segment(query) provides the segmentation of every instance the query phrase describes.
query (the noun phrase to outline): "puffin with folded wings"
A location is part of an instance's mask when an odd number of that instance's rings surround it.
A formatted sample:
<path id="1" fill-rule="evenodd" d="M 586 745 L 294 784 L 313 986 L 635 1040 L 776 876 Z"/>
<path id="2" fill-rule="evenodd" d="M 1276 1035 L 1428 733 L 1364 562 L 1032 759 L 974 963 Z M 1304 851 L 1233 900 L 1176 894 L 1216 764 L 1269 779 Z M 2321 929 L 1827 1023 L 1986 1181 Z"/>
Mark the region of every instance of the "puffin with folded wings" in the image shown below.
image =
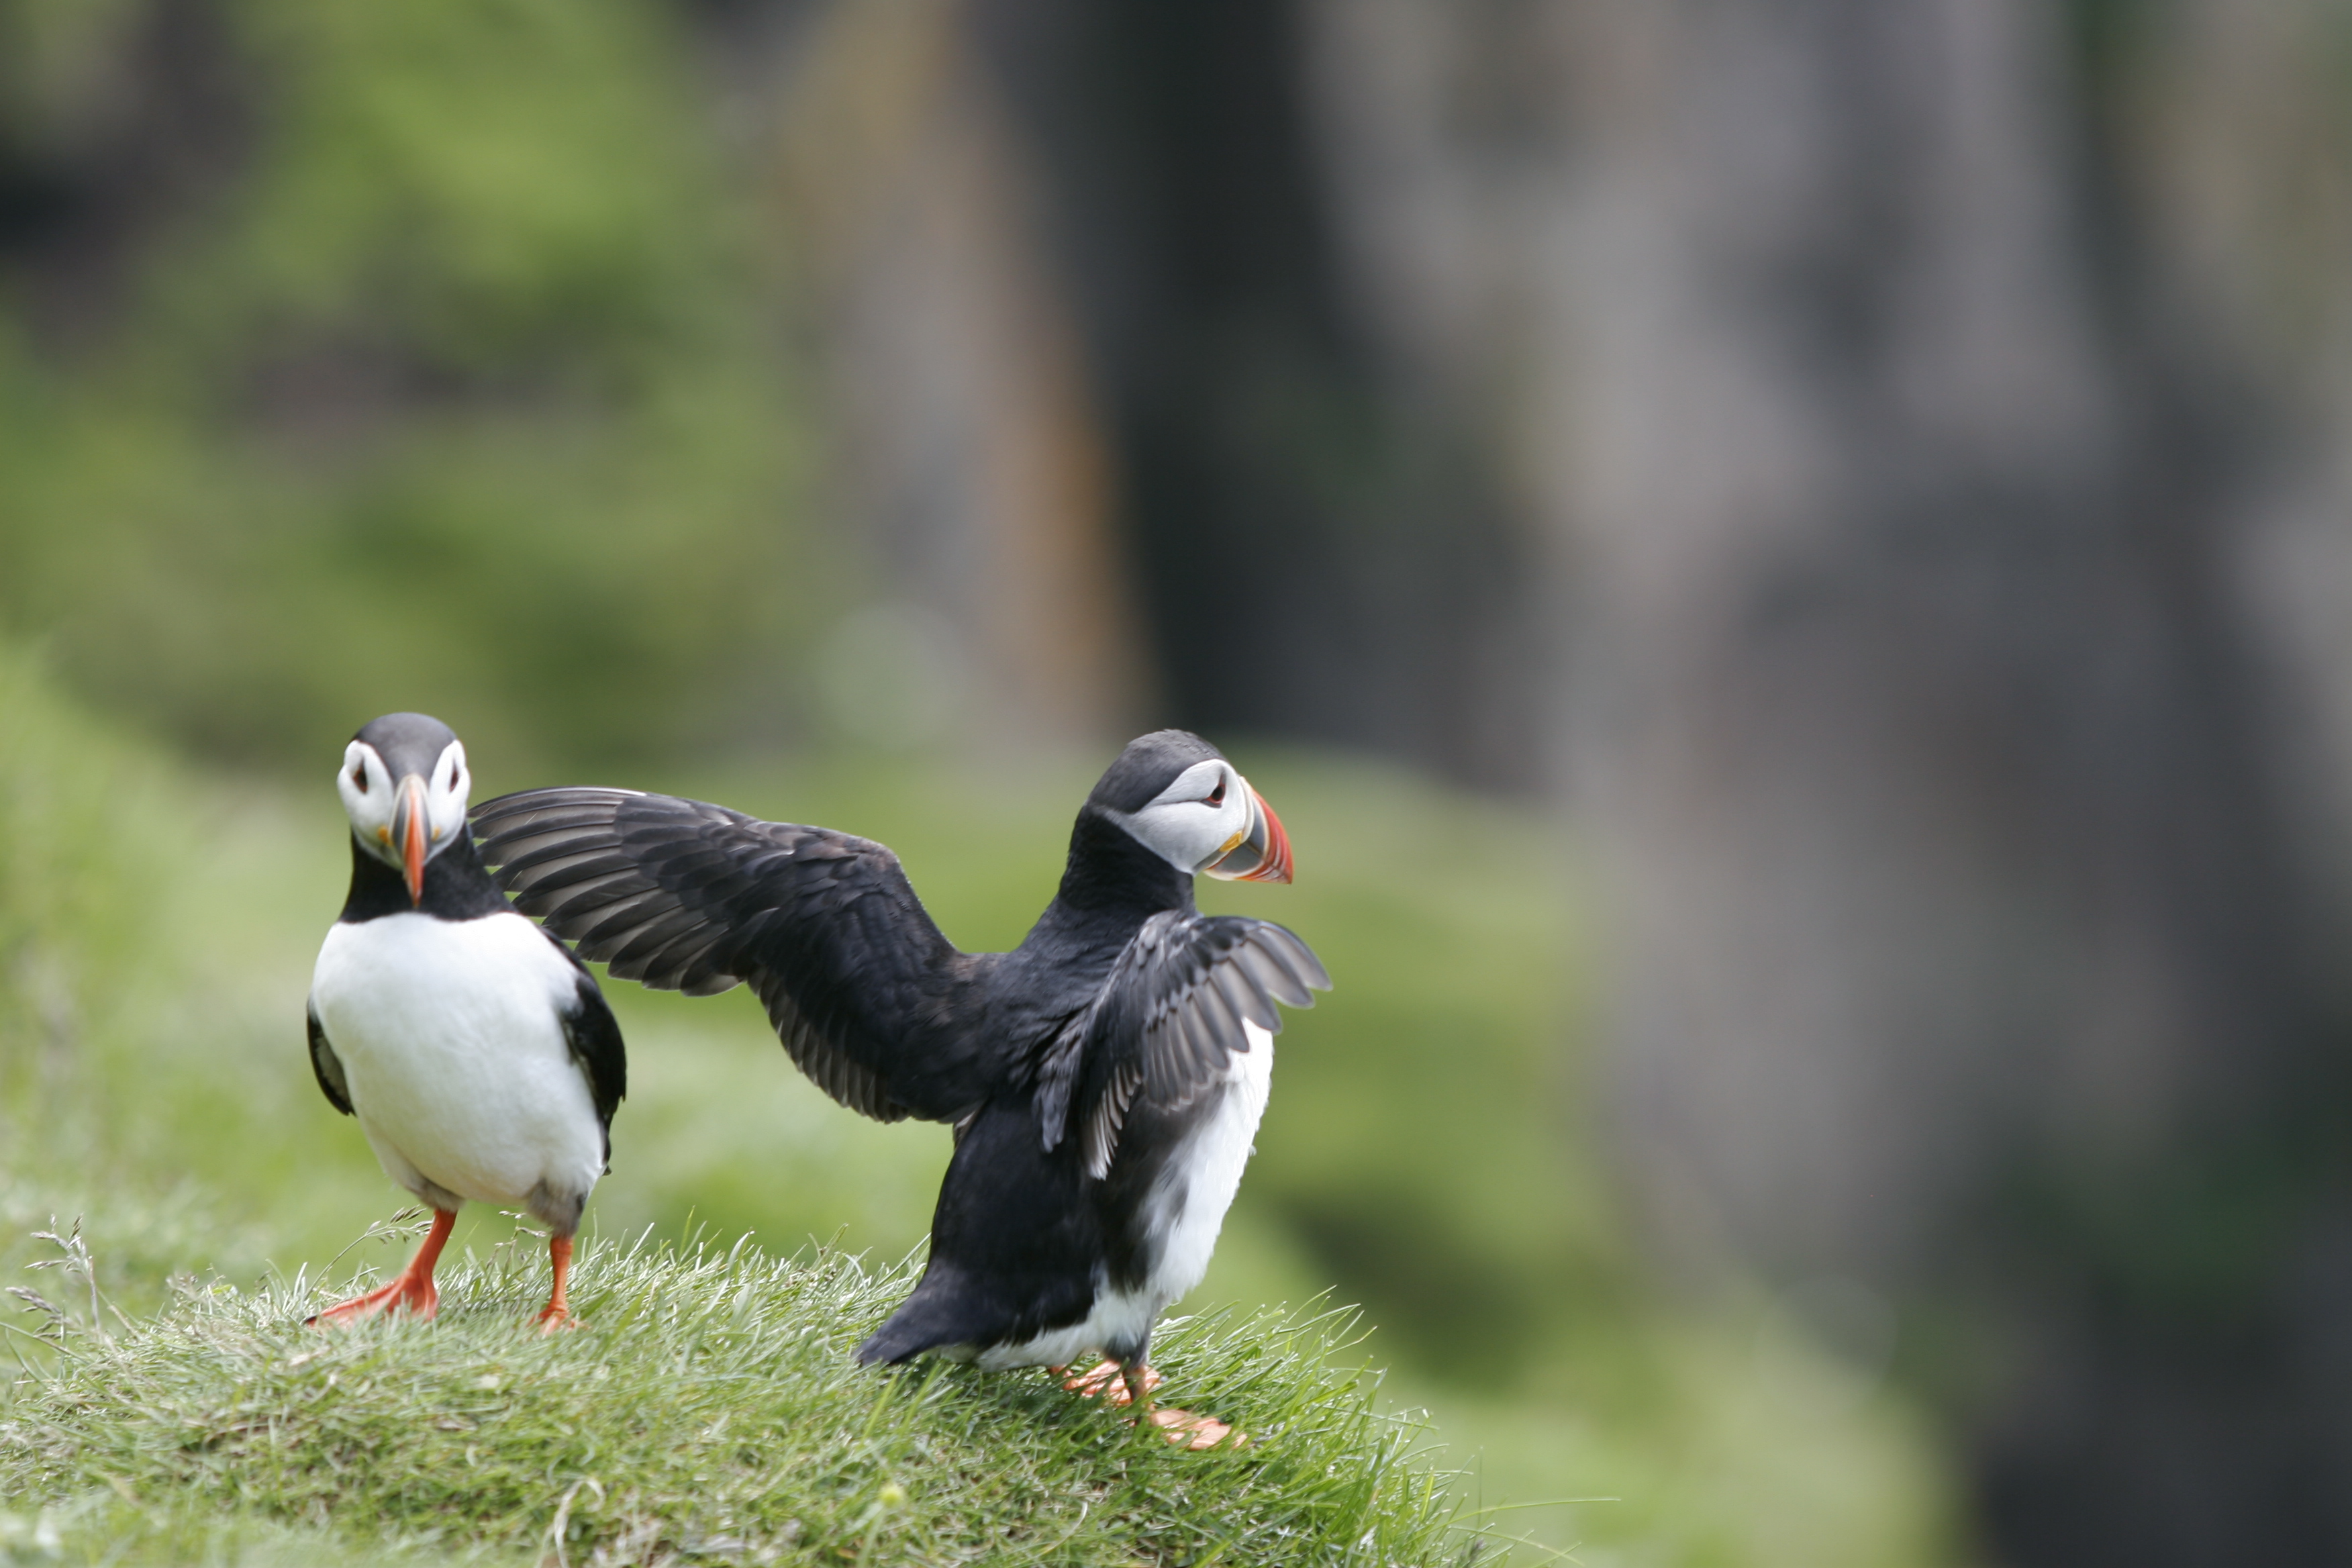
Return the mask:
<path id="1" fill-rule="evenodd" d="M 571 1325 L 567 1289 L 573 1237 L 591 1192 L 609 1163 L 611 1119 L 627 1087 L 622 1035 L 593 979 L 569 950 L 512 910 L 478 858 L 465 819 L 471 782 L 464 746 L 445 723 L 422 713 L 390 713 L 369 722 L 345 746 L 336 783 L 350 823 L 352 868 L 346 903 L 320 951 L 309 1000 L 309 1052 L 320 1089 L 335 1110 L 356 1118 L 388 1176 L 433 1207 L 431 1227 L 409 1263 L 391 1283 L 321 1311 L 313 1323 L 339 1323 L 398 1310 L 429 1320 L 438 1308 L 434 1271 L 465 1200 L 523 1207 L 548 1225 L 552 1288 L 538 1321 L 548 1331 Z"/>
<path id="2" fill-rule="evenodd" d="M 484 856 L 520 907 L 618 976 L 699 995 L 751 984 L 797 1066 L 842 1104 L 883 1121 L 912 1117 L 952 1123 L 956 1142 L 936 1207 L 929 1264 L 916 1291 L 857 1351 L 861 1363 L 900 1363 L 927 1351 L 991 1368 L 1066 1365 L 1091 1351 L 1108 1359 L 1069 1386 L 1136 1404 L 1176 1440 L 1204 1447 L 1228 1436 L 1223 1423 L 1150 1405 L 1149 1344 L 1158 1316 L 1202 1279 L 1265 1105 L 1279 1004 L 1304 1008 L 1330 981 L 1307 946 L 1280 925 L 1195 909 L 1193 877 L 1289 882 L 1292 853 L 1279 818 L 1213 745 L 1172 729 L 1136 739 L 1102 776 L 1078 814 L 1058 892 L 1017 950 L 965 954 L 938 931 L 887 847 L 825 828 L 764 822 L 712 805 L 606 788 L 530 790 L 488 802 L 474 814 Z"/>

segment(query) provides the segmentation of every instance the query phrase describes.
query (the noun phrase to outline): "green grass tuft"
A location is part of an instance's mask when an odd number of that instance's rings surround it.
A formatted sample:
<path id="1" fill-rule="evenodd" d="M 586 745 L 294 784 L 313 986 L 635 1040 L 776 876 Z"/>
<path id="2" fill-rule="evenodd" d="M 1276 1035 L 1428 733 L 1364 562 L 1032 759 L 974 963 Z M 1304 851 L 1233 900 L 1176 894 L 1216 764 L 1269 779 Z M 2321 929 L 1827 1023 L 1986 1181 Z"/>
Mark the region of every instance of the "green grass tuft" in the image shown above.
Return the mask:
<path id="1" fill-rule="evenodd" d="M 171 1563 L 461 1556 L 593 1565 L 690 1563 L 1425 1563 L 1466 1552 L 1446 1482 L 1418 1453 L 1424 1429 L 1374 1410 L 1369 1379 L 1349 1363 L 1350 1315 L 1273 1312 L 1170 1320 L 1159 1339 L 1164 1400 L 1234 1420 L 1252 1438 L 1240 1451 L 1183 1452 L 1038 1372 L 992 1373 L 931 1362 L 893 1371 L 855 1367 L 851 1349 L 913 1285 L 911 1265 L 876 1269 L 841 1254 L 776 1259 L 742 1239 L 730 1248 L 589 1242 L 572 1298 L 585 1328 L 541 1337 L 529 1321 L 547 1286 L 539 1238 L 519 1227 L 512 1239 L 446 1266 L 437 1321 L 385 1320 L 325 1333 L 301 1324 L 336 1294 L 304 1277 L 248 1290 L 183 1279 L 170 1305 L 144 1321 L 95 1308 L 74 1262 L 41 1288 L 56 1307 L 45 1343 L 25 1346 L 24 1373 L 0 1410 L 0 1486 L 26 1543 L 44 1526 L 67 1557 Z"/>

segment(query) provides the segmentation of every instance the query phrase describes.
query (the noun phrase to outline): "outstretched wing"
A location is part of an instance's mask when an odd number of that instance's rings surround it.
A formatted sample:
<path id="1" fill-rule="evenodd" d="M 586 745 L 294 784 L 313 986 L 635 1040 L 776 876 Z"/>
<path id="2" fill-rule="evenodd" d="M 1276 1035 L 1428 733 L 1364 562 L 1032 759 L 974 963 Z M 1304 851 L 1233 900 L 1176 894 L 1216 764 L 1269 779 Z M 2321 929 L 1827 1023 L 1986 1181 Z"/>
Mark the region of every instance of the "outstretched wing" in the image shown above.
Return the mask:
<path id="1" fill-rule="evenodd" d="M 883 845 L 823 828 L 764 822 L 714 805 L 613 789 L 562 788 L 522 792 L 487 802 L 473 814 L 482 855 L 519 907 L 617 975 L 654 987 L 710 995 L 743 982 L 759 995 L 793 1062 L 840 1103 L 878 1120 L 954 1120 L 986 1094 L 985 1065 L 971 1016 L 955 1005 L 971 985 L 975 961 L 953 948 L 925 912 L 893 854 Z"/>
<path id="2" fill-rule="evenodd" d="M 322 1092 L 331 1105 L 343 1115 L 352 1114 L 344 1070 L 329 1040 L 315 1008 L 307 1008 L 309 1050 L 315 1075 Z"/>
<path id="3" fill-rule="evenodd" d="M 1303 941 L 1277 924 L 1238 917 L 1214 917 L 1168 911 L 1151 917 L 1127 948 L 1092 1007 L 1074 1020 L 1041 1068 L 1039 1100 L 1045 1148 L 1051 1149 L 1074 1129 L 1082 1137 L 1086 1170 L 1098 1179 L 1108 1174 L 1130 1110 L 1139 1101 L 1163 1110 L 1179 1111 L 1224 1078 L 1231 1057 L 1252 1049 L 1245 1024 L 1277 1034 L 1283 1026 L 1276 1003 L 1301 1008 L 1313 1005 L 1312 991 L 1330 989 L 1329 976 Z"/>

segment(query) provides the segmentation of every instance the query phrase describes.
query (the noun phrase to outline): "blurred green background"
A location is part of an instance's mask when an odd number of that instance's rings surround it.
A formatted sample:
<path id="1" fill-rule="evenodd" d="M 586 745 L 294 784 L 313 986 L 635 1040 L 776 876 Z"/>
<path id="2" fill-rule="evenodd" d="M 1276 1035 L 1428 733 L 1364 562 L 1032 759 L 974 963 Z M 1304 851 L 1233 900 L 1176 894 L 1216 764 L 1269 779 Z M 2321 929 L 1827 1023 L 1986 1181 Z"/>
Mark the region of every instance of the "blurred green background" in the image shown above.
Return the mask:
<path id="1" fill-rule="evenodd" d="M 133 237 L 95 237 L 12 279 L 15 306 L 0 332 L 0 459 L 7 477 L 0 609 L 97 700 L 205 756 L 283 768 L 359 710 L 420 705 L 529 759 L 662 755 L 689 742 L 775 731 L 759 713 L 839 570 L 791 499 L 803 447 L 759 250 L 699 124 L 678 25 L 654 7 L 604 5 L 492 7 L 248 6 L 174 30 L 139 5 L 10 6 L 0 67 L 17 147 L 74 176 L 79 138 L 153 136 L 182 189 L 142 166 L 124 192 L 55 197 L 134 206 L 88 225 L 155 226 Z M 158 114 L 150 92 L 222 95 L 215 117 L 131 131 L 106 121 Z"/>

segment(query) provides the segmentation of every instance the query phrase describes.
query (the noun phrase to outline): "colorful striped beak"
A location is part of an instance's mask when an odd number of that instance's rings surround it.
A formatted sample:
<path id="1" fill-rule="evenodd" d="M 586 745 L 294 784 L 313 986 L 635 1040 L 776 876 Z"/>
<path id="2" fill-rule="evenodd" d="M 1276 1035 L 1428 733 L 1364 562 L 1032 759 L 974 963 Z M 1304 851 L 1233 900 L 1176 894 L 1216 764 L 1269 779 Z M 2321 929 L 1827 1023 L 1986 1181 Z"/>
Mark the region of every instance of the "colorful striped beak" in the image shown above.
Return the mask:
<path id="1" fill-rule="evenodd" d="M 1241 842 L 1201 870 L 1202 874 L 1222 879 L 1289 883 L 1293 876 L 1292 850 L 1281 821 L 1254 788 L 1250 788 L 1251 811 L 1250 825 Z"/>

